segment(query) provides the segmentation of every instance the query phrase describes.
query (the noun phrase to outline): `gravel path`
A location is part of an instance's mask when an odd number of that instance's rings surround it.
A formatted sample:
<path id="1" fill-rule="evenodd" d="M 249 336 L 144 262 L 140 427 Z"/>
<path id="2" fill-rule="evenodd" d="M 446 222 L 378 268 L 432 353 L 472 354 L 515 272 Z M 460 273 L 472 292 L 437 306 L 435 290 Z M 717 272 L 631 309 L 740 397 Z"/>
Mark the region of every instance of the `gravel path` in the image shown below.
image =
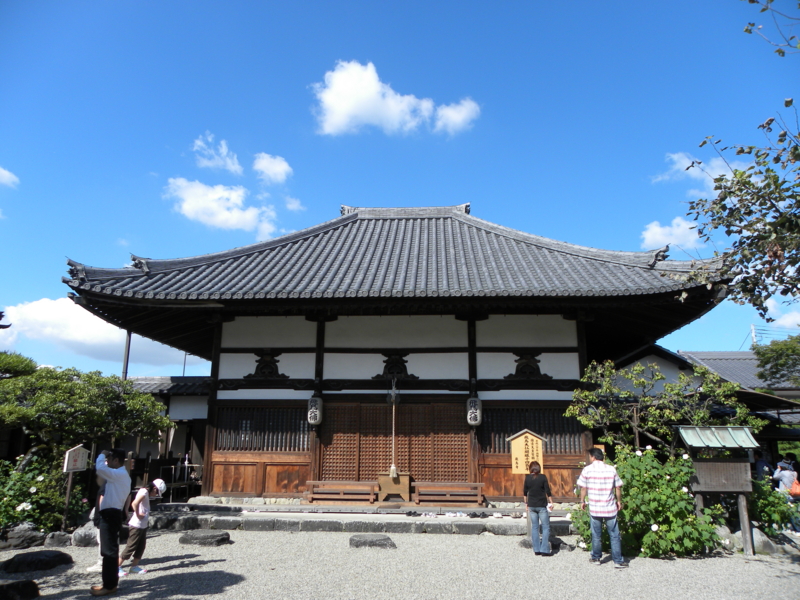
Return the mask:
<path id="1" fill-rule="evenodd" d="M 658 560 L 634 558 L 627 570 L 615 570 L 609 561 L 600 566 L 589 565 L 586 551 L 561 552 L 552 557 L 538 557 L 519 547 L 520 537 L 483 535 L 392 534 L 397 550 L 350 549 L 348 533 L 307 533 L 230 531 L 233 544 L 220 547 L 185 546 L 177 543 L 182 532 L 155 532 L 148 539 L 148 547 L 141 564 L 150 571 L 143 576 L 129 575 L 122 579 L 117 597 L 154 600 L 166 598 L 188 600 L 205 597 L 221 600 L 266 598 L 314 600 L 453 599 L 569 598 L 573 600 L 675 600 L 800 599 L 800 560 L 797 556 L 745 559 L 741 554 L 707 559 Z M 45 599 L 89 598 L 89 586 L 100 582 L 99 574 L 84 571 L 97 560 L 97 548 L 68 548 L 76 564 L 50 571 L 7 576 L 16 579 L 35 579 Z M 0 561 L 10 558 L 13 552 L 0 552 Z"/>

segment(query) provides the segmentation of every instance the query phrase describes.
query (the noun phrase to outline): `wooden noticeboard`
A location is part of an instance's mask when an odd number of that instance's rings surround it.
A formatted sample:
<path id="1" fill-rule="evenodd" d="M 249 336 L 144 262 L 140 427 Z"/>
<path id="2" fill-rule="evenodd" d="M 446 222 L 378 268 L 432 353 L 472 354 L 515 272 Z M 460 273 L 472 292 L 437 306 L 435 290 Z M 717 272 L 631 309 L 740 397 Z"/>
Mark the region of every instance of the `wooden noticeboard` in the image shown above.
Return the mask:
<path id="1" fill-rule="evenodd" d="M 545 438 L 526 429 L 506 439 L 510 442 L 511 449 L 512 467 L 512 474 L 529 474 L 529 462 L 538 461 L 542 466 L 542 473 L 544 472 L 543 463 L 543 445 Z"/>
<path id="2" fill-rule="evenodd" d="M 64 460 L 63 471 L 65 473 L 86 470 L 88 465 L 89 451 L 80 445 L 66 451 Z"/>

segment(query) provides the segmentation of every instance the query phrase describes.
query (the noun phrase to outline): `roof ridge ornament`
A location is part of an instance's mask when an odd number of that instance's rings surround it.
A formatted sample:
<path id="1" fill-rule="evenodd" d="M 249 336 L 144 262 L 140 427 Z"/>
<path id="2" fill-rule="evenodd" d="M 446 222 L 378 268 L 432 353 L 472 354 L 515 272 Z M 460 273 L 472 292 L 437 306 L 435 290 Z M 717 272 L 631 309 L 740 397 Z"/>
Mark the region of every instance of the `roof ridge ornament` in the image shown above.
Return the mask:
<path id="1" fill-rule="evenodd" d="M 72 279 L 77 279 L 84 282 L 88 280 L 87 279 L 84 265 L 79 263 L 68 260 L 69 267 L 68 272 Z"/>
<path id="2" fill-rule="evenodd" d="M 666 260 L 668 257 L 669 243 L 662 248 L 654 251 L 654 255 L 651 261 L 648 265 L 649 269 L 653 269 L 658 262 Z"/>
<path id="3" fill-rule="evenodd" d="M 471 204 L 470 202 L 455 206 L 454 209 L 458 212 L 462 212 L 466 214 L 470 214 L 471 208 Z"/>
<path id="4" fill-rule="evenodd" d="M 356 213 L 359 209 L 356 207 L 349 206 L 345 205 L 341 205 L 340 209 L 340 213 L 342 217 L 347 215 Z"/>
<path id="5" fill-rule="evenodd" d="M 142 270 L 145 275 L 149 274 L 150 270 L 147 259 L 141 258 L 131 254 L 132 264 L 134 268 Z"/>

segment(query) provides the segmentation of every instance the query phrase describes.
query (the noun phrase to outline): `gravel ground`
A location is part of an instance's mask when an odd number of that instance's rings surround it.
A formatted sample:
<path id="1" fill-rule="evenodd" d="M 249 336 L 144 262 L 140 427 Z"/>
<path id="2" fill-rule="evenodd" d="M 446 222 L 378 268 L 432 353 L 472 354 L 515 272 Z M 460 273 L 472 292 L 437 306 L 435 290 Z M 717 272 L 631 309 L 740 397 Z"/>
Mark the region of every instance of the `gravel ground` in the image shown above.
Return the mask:
<path id="1" fill-rule="evenodd" d="M 181 532 L 153 532 L 141 565 L 150 571 L 144 575 L 128 575 L 121 580 L 117 596 L 135 599 L 193 599 L 205 596 L 217 600 L 271 598 L 312 600 L 449 599 L 569 598 L 573 600 L 660 600 L 800 599 L 800 558 L 796 556 L 744 558 L 741 554 L 701 559 L 660 560 L 633 558 L 628 569 L 617 571 L 605 556 L 602 566 L 589 565 L 586 551 L 561 552 L 552 557 L 538 557 L 519 546 L 520 536 L 392 534 L 397 550 L 350 549 L 350 533 L 326 533 L 252 532 L 230 531 L 233 543 L 222 548 L 178 545 Z M 9 579 L 36 579 L 44 599 L 89 598 L 89 587 L 100 582 L 99 574 L 84 571 L 97 560 L 97 548 L 66 547 L 76 564 L 44 572 L 8 575 Z M 0 560 L 9 559 L 14 553 L 2 550 Z"/>

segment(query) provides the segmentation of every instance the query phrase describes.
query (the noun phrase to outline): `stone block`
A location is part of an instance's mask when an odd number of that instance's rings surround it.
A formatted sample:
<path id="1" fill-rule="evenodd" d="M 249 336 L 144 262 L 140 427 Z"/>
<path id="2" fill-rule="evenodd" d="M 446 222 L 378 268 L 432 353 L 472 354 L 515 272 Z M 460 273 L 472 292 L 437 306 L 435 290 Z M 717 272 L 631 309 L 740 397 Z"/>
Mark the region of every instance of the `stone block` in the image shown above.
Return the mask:
<path id="1" fill-rule="evenodd" d="M 202 528 L 199 517 L 195 515 L 181 515 L 176 520 L 171 527 L 172 530 L 177 530 L 181 531 L 198 529 Z"/>
<path id="2" fill-rule="evenodd" d="M 374 521 L 344 521 L 344 532 L 375 533 L 382 533 L 386 531 L 384 522 Z"/>
<path id="3" fill-rule="evenodd" d="M 230 535 L 227 531 L 205 530 L 193 530 L 185 532 L 178 540 L 180 544 L 207 546 L 218 546 L 230 543 Z"/>
<path id="4" fill-rule="evenodd" d="M 424 524 L 424 529 L 425 533 L 434 534 L 453 534 L 453 522 L 435 521 L 425 521 Z"/>
<path id="5" fill-rule="evenodd" d="M 331 519 L 305 519 L 300 521 L 300 531 L 307 532 L 340 532 L 344 531 L 343 521 Z"/>
<path id="6" fill-rule="evenodd" d="M 97 534 L 98 531 L 93 522 L 90 521 L 72 533 L 72 545 L 79 547 L 90 547 L 98 545 Z"/>
<path id="7" fill-rule="evenodd" d="M 465 535 L 478 535 L 484 532 L 486 529 L 484 522 L 477 521 L 462 521 L 453 523 L 453 533 Z"/>
<path id="8" fill-rule="evenodd" d="M 0 550 L 5 549 L 25 549 L 38 546 L 42 546 L 47 535 L 42 532 L 32 523 L 22 523 L 8 530 L 6 534 L 6 540 L 0 540 Z"/>
<path id="9" fill-rule="evenodd" d="M 384 531 L 387 533 L 424 533 L 425 521 L 388 521 L 384 523 Z"/>
<path id="10" fill-rule="evenodd" d="M 495 535 L 525 535 L 526 531 L 526 525 L 524 520 L 509 521 L 497 520 L 486 520 L 485 527 L 487 531 Z"/>
<path id="11" fill-rule="evenodd" d="M 191 498 L 186 502 L 189 504 L 195 504 L 208 505 L 221 504 L 223 503 L 221 498 L 206 496 L 196 496 L 198 497 Z"/>
<path id="12" fill-rule="evenodd" d="M 52 532 L 45 537 L 44 547 L 65 547 L 71 545 L 71 540 L 72 536 L 70 534 L 63 532 Z"/>
<path id="13" fill-rule="evenodd" d="M 178 520 L 179 516 L 178 514 L 171 514 L 166 514 L 151 515 L 149 519 L 149 528 L 152 530 L 162 530 L 173 529 L 175 524 Z"/>
<path id="14" fill-rule="evenodd" d="M 32 600 L 40 596 L 38 585 L 34 581 L 28 580 L 18 580 L 16 581 L 0 581 L 0 598 L 8 600 Z"/>
<path id="15" fill-rule="evenodd" d="M 357 534 L 350 537 L 349 544 L 351 548 L 362 548 L 367 547 L 385 549 L 396 549 L 396 545 L 389 536 L 375 533 L 368 533 L 364 534 Z"/>
<path id="16" fill-rule="evenodd" d="M 239 516 L 214 516 L 211 521 L 211 528 L 219 530 L 233 530 L 240 529 L 242 525 L 242 518 Z"/>
<path id="17" fill-rule="evenodd" d="M 275 528 L 275 519 L 272 517 L 266 517 L 259 516 L 255 517 L 246 517 L 242 519 L 243 529 L 246 531 L 273 531 Z"/>
<path id="18" fill-rule="evenodd" d="M 71 555 L 61 551 L 55 550 L 41 550 L 37 551 L 17 554 L 10 559 L 1 564 L 0 570 L 10 573 L 17 573 L 46 570 L 52 569 L 58 566 L 70 564 L 74 562 Z"/>
<path id="19" fill-rule="evenodd" d="M 274 522 L 274 531 L 285 531 L 296 532 L 300 531 L 300 521 L 297 519 L 290 519 L 276 518 Z"/>

